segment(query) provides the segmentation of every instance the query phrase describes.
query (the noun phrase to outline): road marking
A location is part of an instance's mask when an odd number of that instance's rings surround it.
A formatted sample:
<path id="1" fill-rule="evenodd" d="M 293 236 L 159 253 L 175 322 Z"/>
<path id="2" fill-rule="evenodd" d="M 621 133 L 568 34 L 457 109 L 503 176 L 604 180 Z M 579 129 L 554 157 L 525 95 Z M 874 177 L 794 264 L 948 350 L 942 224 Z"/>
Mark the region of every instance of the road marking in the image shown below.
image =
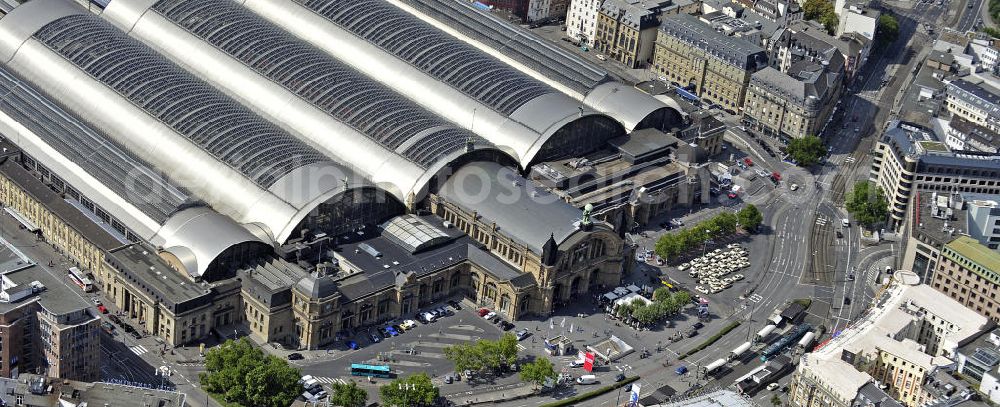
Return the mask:
<path id="1" fill-rule="evenodd" d="M 129 347 L 130 350 L 137 355 L 141 355 L 148 352 L 146 348 L 141 345 L 135 345 L 137 346 L 133 346 Z"/>
<path id="2" fill-rule="evenodd" d="M 750 301 L 755 303 L 761 301 L 763 298 L 760 294 L 754 293 L 749 298 Z"/>
<path id="3" fill-rule="evenodd" d="M 828 221 L 828 219 L 820 217 L 816 219 L 815 223 L 820 226 L 825 226 Z"/>
<path id="4" fill-rule="evenodd" d="M 519 343 L 517 346 L 518 351 L 525 351 L 526 349 L 523 345 Z"/>

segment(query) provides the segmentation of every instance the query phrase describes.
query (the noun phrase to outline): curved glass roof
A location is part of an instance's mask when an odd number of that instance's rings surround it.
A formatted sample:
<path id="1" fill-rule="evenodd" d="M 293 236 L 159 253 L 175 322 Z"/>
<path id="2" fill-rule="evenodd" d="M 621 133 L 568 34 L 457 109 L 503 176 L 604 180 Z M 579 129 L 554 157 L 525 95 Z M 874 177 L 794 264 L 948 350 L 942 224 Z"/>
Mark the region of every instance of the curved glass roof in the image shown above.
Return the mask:
<path id="1" fill-rule="evenodd" d="M 191 141 L 216 158 L 234 168 L 259 185 L 267 188 L 284 175 L 301 166 L 327 161 L 323 155 L 219 92 L 194 76 L 168 61 L 162 56 L 95 16 L 81 14 L 60 18 L 44 26 L 33 37 L 128 100 Z"/>
<path id="2" fill-rule="evenodd" d="M 531 77 L 508 66 L 470 45 L 446 34 L 383 0 L 293 0 L 341 27 L 374 44 L 428 74 L 508 116 L 529 101 L 542 95 L 556 91 Z"/>
<path id="3" fill-rule="evenodd" d="M 407 4 L 449 25 L 459 29 L 463 33 L 494 49 L 499 53 L 514 59 L 574 90 L 585 94 L 600 84 L 612 80 L 606 71 L 552 44 L 545 40 L 503 20 L 486 11 L 477 10 L 471 2 L 448 0 L 402 0 Z"/>
<path id="4" fill-rule="evenodd" d="M 426 249 L 452 239 L 449 235 L 426 221 L 413 215 L 402 215 L 397 217 L 393 218 L 382 225 L 386 237 L 394 240 L 399 244 L 405 247 L 412 253 Z"/>
<path id="5" fill-rule="evenodd" d="M 218 1 L 190 0 L 160 0 L 151 8 L 164 17 L 224 52 L 390 150 L 395 150 L 405 143 L 409 146 L 398 153 L 424 167 L 431 165 L 442 155 L 461 149 L 468 140 L 478 144 L 489 144 L 485 140 L 471 132 L 463 130 L 428 112 L 414 102 L 398 94 L 269 23 L 230 0 Z"/>
<path id="6" fill-rule="evenodd" d="M 193 201 L 186 192 L 170 183 L 162 176 L 153 171 L 149 165 L 104 135 L 100 134 L 59 107 L 52 101 L 0 66 L 0 109 L 29 129 L 53 148 L 149 217 L 162 224 L 177 210 Z"/>

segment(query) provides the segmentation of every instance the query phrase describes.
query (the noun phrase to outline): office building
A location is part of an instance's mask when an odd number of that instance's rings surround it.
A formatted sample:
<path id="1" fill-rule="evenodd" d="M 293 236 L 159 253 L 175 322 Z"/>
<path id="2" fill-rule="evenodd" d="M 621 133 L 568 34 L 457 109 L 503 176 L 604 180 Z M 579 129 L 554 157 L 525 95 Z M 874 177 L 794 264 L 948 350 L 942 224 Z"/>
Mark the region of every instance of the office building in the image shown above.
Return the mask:
<path id="1" fill-rule="evenodd" d="M 809 61 L 803 60 L 789 66 L 784 73 L 770 66 L 752 75 L 743 109 L 743 120 L 748 130 L 774 137 L 784 142 L 810 135 L 819 135 L 827 123 L 840 95 L 843 79 L 843 57 L 837 52 L 832 52 L 830 60 Z"/>
<path id="2" fill-rule="evenodd" d="M 766 52 L 760 47 L 739 38 L 730 37 L 716 31 L 696 17 L 685 14 L 666 16 L 658 32 L 654 54 L 653 71 L 668 80 L 688 89 L 707 104 L 717 104 L 726 110 L 734 112 L 740 111 L 744 105 L 746 90 L 749 85 L 751 75 L 767 66 Z"/>
<path id="3" fill-rule="evenodd" d="M 950 150 L 946 143 L 940 141 L 930 129 L 910 122 L 891 121 L 883 135 L 875 144 L 873 161 L 869 179 L 883 191 L 888 201 L 890 218 L 888 229 L 898 230 L 904 225 L 903 221 L 914 194 L 920 191 L 965 192 L 988 194 L 1000 194 L 1000 156 L 992 154 Z"/>
<path id="4" fill-rule="evenodd" d="M 0 401 L 3 405 L 12 406 L 55 407 L 117 406 L 182 407 L 186 406 L 187 398 L 186 394 L 174 391 L 138 387 L 101 382 L 97 383 L 89 383 L 85 381 L 66 380 L 31 374 L 23 373 L 16 377 L 0 379 Z"/>
<path id="5" fill-rule="evenodd" d="M 945 139 L 948 147 L 954 150 L 962 150 L 996 154 L 1000 152 L 1000 133 L 979 125 L 967 120 L 960 116 L 954 115 L 950 121 L 942 124 L 945 135 Z"/>
<path id="6" fill-rule="evenodd" d="M 855 33 L 862 35 L 870 41 L 875 41 L 875 35 L 879 19 L 881 14 L 878 10 L 861 5 L 847 5 L 842 8 L 836 10 L 839 17 L 836 33 L 838 37 L 846 34 Z"/>

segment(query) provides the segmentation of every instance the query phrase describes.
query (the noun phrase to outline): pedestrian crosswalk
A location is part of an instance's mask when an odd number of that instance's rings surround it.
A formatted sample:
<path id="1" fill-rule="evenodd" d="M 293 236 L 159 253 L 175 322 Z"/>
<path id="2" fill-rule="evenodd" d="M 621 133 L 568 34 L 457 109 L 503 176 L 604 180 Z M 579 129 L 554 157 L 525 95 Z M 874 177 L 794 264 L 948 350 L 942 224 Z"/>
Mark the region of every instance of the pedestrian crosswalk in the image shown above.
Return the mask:
<path id="1" fill-rule="evenodd" d="M 761 295 L 756 293 L 755 293 L 748 297 L 749 301 L 756 303 L 763 299 Z"/>
<path id="2" fill-rule="evenodd" d="M 852 156 L 847 156 L 844 161 L 846 163 L 853 163 L 855 160 L 856 159 Z"/>
<path id="3" fill-rule="evenodd" d="M 517 345 L 517 350 L 520 351 L 525 351 L 526 349 L 526 347 L 519 343 Z"/>
<path id="4" fill-rule="evenodd" d="M 336 383 L 341 384 L 348 384 L 349 380 L 341 378 L 333 377 L 323 377 L 315 376 L 316 381 L 322 384 L 332 384 Z"/>
<path id="5" fill-rule="evenodd" d="M 829 221 L 827 218 L 821 217 L 817 217 L 815 222 L 816 224 L 817 225 L 822 226 L 826 225 Z"/>
<path id="6" fill-rule="evenodd" d="M 141 355 L 146 353 L 149 351 L 144 346 L 140 345 L 134 345 L 136 346 L 131 346 L 129 347 L 130 351 L 137 355 Z"/>

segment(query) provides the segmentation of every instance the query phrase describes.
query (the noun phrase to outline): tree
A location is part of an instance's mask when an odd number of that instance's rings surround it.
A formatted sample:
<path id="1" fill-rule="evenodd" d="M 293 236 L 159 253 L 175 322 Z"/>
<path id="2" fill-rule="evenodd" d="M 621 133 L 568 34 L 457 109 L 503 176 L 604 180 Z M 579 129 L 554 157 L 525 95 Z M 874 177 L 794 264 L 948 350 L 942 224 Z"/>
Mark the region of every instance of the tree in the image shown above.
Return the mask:
<path id="1" fill-rule="evenodd" d="M 533 383 L 536 389 L 545 383 L 549 379 L 555 379 L 557 376 L 553 363 L 548 358 L 540 357 L 529 363 L 522 365 L 520 373 L 520 377 L 522 381 Z"/>
<path id="2" fill-rule="evenodd" d="M 460 344 L 444 347 L 443 351 L 446 358 L 454 363 L 457 371 L 471 370 L 478 371 L 487 368 L 498 370 L 515 362 L 517 357 L 517 339 L 512 333 L 506 333 L 498 340 L 480 340 L 474 343 Z"/>
<path id="3" fill-rule="evenodd" d="M 740 224 L 744 230 L 751 231 L 755 231 L 759 225 L 763 222 L 763 216 L 754 204 L 748 204 L 738 212 L 737 215 Z"/>
<path id="4" fill-rule="evenodd" d="M 301 392 L 297 382 L 301 376 L 298 370 L 290 365 L 284 360 L 272 355 L 268 355 L 262 364 L 250 371 L 245 378 L 246 384 L 246 398 L 253 406 L 263 406 L 284 407 L 290 404 Z"/>
<path id="5" fill-rule="evenodd" d="M 286 407 L 300 394 L 300 386 L 297 382 L 300 377 L 299 371 L 288 365 L 286 361 L 273 356 L 267 356 L 259 349 L 253 346 L 247 338 L 236 341 L 230 340 L 208 351 L 205 358 L 206 372 L 200 373 L 199 378 L 206 391 L 221 395 L 225 401 L 245 405 L 252 405 L 266 407 Z"/>
<path id="6" fill-rule="evenodd" d="M 467 370 L 476 371 L 482 370 L 485 366 L 485 357 L 481 353 L 481 348 L 474 343 L 469 343 L 465 344 L 460 344 L 444 347 L 443 351 L 446 358 L 454 363 L 456 371 L 463 371 Z"/>
<path id="7" fill-rule="evenodd" d="M 680 307 L 682 307 L 687 304 L 691 301 L 691 294 L 687 291 L 679 291 L 674 294 L 673 299 L 676 304 Z"/>
<path id="8" fill-rule="evenodd" d="M 825 14 L 820 17 L 817 21 L 822 24 L 829 34 L 832 35 L 836 32 L 839 24 L 839 20 L 838 15 L 831 11 Z"/>
<path id="9" fill-rule="evenodd" d="M 826 149 L 820 137 L 809 135 L 804 137 L 791 140 L 788 145 L 787 150 L 788 154 L 802 167 L 809 167 L 817 163 L 826 153 Z"/>
<path id="10" fill-rule="evenodd" d="M 351 382 L 346 384 L 337 382 L 331 384 L 331 391 L 329 400 L 332 405 L 344 407 L 363 407 L 367 404 L 368 394 L 364 389 L 358 387 L 357 383 L 352 380 Z"/>
<path id="11" fill-rule="evenodd" d="M 806 0 L 802 6 L 805 20 L 813 20 L 823 24 L 825 29 L 832 35 L 836 30 L 839 20 L 836 14 L 833 2 L 826 0 Z"/>
<path id="12" fill-rule="evenodd" d="M 732 234 L 736 231 L 739 221 L 736 215 L 730 212 L 722 212 L 713 218 L 719 229 L 717 236 L 723 236 Z"/>
<path id="13" fill-rule="evenodd" d="M 667 300 L 671 298 L 671 293 L 667 287 L 660 287 L 653 291 L 653 301 L 659 302 Z"/>
<path id="14" fill-rule="evenodd" d="M 657 254 L 661 257 L 668 259 L 681 253 L 685 248 L 681 240 L 678 235 L 674 233 L 664 234 L 657 242 L 654 249 Z"/>
<path id="15" fill-rule="evenodd" d="M 851 192 L 847 195 L 845 205 L 848 211 L 857 222 L 868 227 L 871 227 L 884 220 L 888 214 L 888 202 L 881 189 L 877 186 L 873 188 L 866 180 L 855 184 Z"/>
<path id="16" fill-rule="evenodd" d="M 882 14 L 879 19 L 876 31 L 877 32 L 876 37 L 878 42 L 883 45 L 893 43 L 898 38 L 899 32 L 899 24 L 897 20 L 894 16 L 887 14 Z"/>
<path id="17" fill-rule="evenodd" d="M 775 406 L 776 407 L 780 406 L 782 403 L 781 398 L 778 396 L 780 395 L 774 394 L 770 400 L 771 404 Z"/>
<path id="18" fill-rule="evenodd" d="M 403 378 L 398 378 L 385 385 L 381 386 L 379 390 L 382 405 L 401 407 L 420 406 L 426 406 L 433 405 L 440 394 L 439 389 L 432 384 L 429 376 L 425 373 L 419 373 Z"/>

